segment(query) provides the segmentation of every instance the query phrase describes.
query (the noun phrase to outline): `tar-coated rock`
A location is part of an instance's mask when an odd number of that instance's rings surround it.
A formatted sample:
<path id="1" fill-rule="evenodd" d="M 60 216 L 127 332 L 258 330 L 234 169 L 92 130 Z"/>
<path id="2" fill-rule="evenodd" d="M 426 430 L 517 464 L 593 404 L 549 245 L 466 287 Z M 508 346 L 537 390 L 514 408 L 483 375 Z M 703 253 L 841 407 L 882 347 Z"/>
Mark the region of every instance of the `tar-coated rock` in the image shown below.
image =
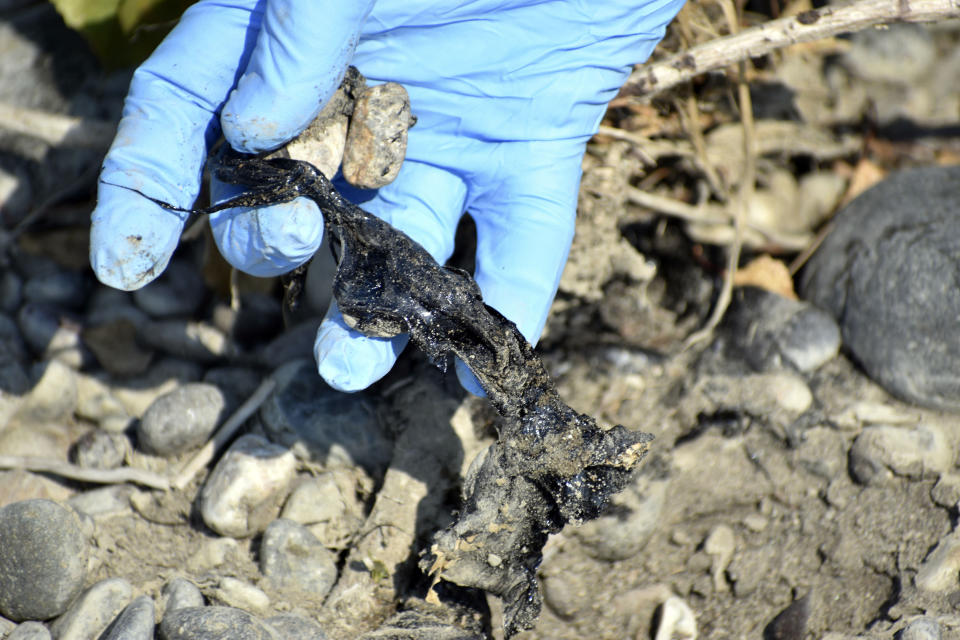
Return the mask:
<path id="1" fill-rule="evenodd" d="M 87 574 L 88 542 L 80 527 L 77 515 L 72 511 L 48 500 L 37 499 L 17 502 L 0 509 L 0 614 L 15 621 L 32 620 L 46 620 L 61 614 L 82 589 Z"/>
<path id="2" fill-rule="evenodd" d="M 933 408 L 960 409 L 960 325 L 956 320 L 960 313 L 960 290 L 954 285 L 960 277 L 960 263 L 956 260 L 957 240 L 960 236 L 960 167 L 932 167 L 898 172 L 858 197 L 834 217 L 834 228 L 806 266 L 801 279 L 801 291 L 805 298 L 830 312 L 840 324 L 844 345 L 872 378 L 899 397 Z"/>
<path id="3" fill-rule="evenodd" d="M 225 396 L 218 387 L 207 383 L 190 383 L 179 387 L 155 400 L 146 411 L 137 427 L 137 438 L 139 446 L 149 453 L 164 456 L 174 456 L 204 444 L 221 421 L 225 418 L 226 406 Z"/>
<path id="4" fill-rule="evenodd" d="M 277 638 L 265 624 L 247 612 L 232 607 L 213 606 L 205 607 L 180 608 L 164 615 L 159 628 L 161 640 L 277 640 Z"/>

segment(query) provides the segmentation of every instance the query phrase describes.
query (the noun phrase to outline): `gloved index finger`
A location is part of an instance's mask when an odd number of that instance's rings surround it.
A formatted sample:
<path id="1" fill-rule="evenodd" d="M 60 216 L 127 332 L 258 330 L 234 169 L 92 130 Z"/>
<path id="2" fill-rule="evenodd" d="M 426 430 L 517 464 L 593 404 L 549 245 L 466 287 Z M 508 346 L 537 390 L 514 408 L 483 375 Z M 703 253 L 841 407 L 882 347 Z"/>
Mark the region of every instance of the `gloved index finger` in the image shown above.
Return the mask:
<path id="1" fill-rule="evenodd" d="M 259 24 L 255 0 L 238 0 L 223 3 L 200 3 L 187 10 L 178 25 L 134 75 L 115 140 L 104 161 L 98 205 L 94 212 L 91 234 L 91 262 L 98 277 L 108 285 L 129 290 L 145 285 L 162 271 L 176 245 L 183 222 L 183 214 L 164 210 L 134 191 L 181 208 L 189 208 L 199 193 L 202 169 L 209 144 L 220 134 L 215 114 L 226 99 L 251 48 L 250 35 Z"/>
<path id="2" fill-rule="evenodd" d="M 315 0 L 269 0 L 266 4 L 262 25 L 248 64 L 224 108 L 221 120 L 225 137 L 236 150 L 253 153 L 274 149 L 299 134 L 314 118 L 336 90 L 352 57 L 358 41 L 360 31 L 373 5 L 373 0 L 322 2 Z"/>

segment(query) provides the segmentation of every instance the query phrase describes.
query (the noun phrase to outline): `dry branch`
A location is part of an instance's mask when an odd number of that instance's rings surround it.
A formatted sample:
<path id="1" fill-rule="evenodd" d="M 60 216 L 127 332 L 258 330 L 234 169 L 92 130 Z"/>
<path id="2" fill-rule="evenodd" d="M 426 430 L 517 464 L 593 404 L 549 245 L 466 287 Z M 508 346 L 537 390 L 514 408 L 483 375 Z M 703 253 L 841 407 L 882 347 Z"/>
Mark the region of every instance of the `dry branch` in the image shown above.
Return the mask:
<path id="1" fill-rule="evenodd" d="M 882 24 L 894 22 L 925 22 L 960 17 L 960 0 L 861 0 L 845 6 L 816 9 L 798 15 L 771 21 L 735 34 L 707 42 L 658 62 L 640 67 L 631 74 L 621 93 L 643 103 L 657 94 L 704 73 L 728 67 L 748 58 L 758 57 L 790 45 L 813 41 Z"/>
<path id="2" fill-rule="evenodd" d="M 148 470 L 129 467 L 121 467 L 114 469 L 96 469 L 80 467 L 59 459 L 35 457 L 7 456 L 0 456 L 0 469 L 20 469 L 34 472 L 47 473 L 74 480 L 99 484 L 115 484 L 132 483 L 156 489 L 169 489 L 168 480 L 164 477 Z"/>

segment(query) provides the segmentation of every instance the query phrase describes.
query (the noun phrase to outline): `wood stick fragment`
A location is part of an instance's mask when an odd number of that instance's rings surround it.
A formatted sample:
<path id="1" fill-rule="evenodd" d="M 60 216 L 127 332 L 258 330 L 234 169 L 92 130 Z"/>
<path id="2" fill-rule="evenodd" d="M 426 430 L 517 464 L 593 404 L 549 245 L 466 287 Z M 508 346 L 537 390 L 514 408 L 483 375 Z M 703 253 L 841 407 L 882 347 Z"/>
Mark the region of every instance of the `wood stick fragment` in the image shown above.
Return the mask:
<path id="1" fill-rule="evenodd" d="M 930 22 L 943 19 L 960 17 L 960 3 L 953 0 L 860 0 L 846 6 L 835 7 L 829 6 L 805 12 L 798 15 L 770 21 L 739 33 L 709 41 L 661 61 L 639 67 L 632 73 L 621 91 L 621 95 L 630 96 L 637 102 L 646 102 L 656 95 L 705 73 L 725 68 L 747 59 L 758 57 L 787 46 L 821 39 L 891 22 Z"/>
<path id="2" fill-rule="evenodd" d="M 0 469 L 19 469 L 34 472 L 47 473 L 74 480 L 99 484 L 115 484 L 132 483 L 155 489 L 165 490 L 170 487 L 167 478 L 148 470 L 129 467 L 121 467 L 113 469 L 97 469 L 81 467 L 59 459 L 27 456 L 12 456 L 0 455 Z"/>

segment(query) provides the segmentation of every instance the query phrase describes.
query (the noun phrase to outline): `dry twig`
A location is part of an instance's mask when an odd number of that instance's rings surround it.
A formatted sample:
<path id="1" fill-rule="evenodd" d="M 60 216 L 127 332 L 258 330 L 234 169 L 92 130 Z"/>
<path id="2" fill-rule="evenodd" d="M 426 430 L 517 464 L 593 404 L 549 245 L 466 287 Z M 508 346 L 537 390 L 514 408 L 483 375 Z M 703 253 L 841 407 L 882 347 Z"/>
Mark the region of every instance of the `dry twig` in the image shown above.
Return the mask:
<path id="1" fill-rule="evenodd" d="M 705 73 L 718 70 L 748 59 L 761 56 L 780 48 L 799 43 L 809 42 L 890 22 L 925 22 L 960 17 L 960 3 L 954 0 L 860 0 L 847 6 L 816 9 L 793 16 L 770 21 L 761 25 L 702 44 L 658 62 L 643 66 L 634 71 L 623 88 L 622 93 L 631 96 L 637 101 L 644 102 L 656 95 Z"/>
<path id="2" fill-rule="evenodd" d="M 754 193 L 756 177 L 756 161 L 755 132 L 752 103 L 746 76 L 747 61 L 741 60 L 738 65 L 738 101 L 743 129 L 743 168 L 742 175 L 736 195 L 736 212 L 734 218 L 734 240 L 729 250 L 727 267 L 722 289 L 710 317 L 704 327 L 690 335 L 684 342 L 684 351 L 695 344 L 711 337 L 722 319 L 732 299 L 733 285 L 742 247 L 743 223 L 746 210 Z M 735 36 L 739 28 L 739 17 L 732 0 L 719 0 L 732 32 Z"/>
<path id="3" fill-rule="evenodd" d="M 33 472 L 48 473 L 73 480 L 98 484 L 114 484 L 133 483 L 151 488 L 164 490 L 169 488 L 169 481 L 164 477 L 148 470 L 129 467 L 122 467 L 114 469 L 96 469 L 80 467 L 65 461 L 53 458 L 49 458 L 22 456 L 0 456 L 0 469 L 20 469 Z"/>

